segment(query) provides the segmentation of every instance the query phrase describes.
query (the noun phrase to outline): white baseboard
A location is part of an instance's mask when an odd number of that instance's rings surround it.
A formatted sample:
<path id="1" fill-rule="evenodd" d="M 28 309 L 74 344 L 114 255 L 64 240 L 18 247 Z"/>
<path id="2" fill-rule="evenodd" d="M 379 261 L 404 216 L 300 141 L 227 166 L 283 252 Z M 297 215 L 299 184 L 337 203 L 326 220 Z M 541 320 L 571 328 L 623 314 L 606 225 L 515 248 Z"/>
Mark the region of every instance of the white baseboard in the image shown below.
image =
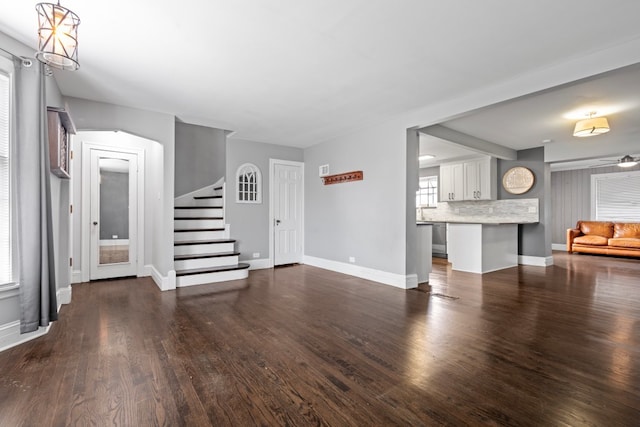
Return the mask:
<path id="1" fill-rule="evenodd" d="M 404 275 L 382 271 L 361 266 L 304 255 L 303 259 L 303 263 L 309 265 L 349 275 L 404 289 L 410 289 L 417 287 L 417 275 Z"/>
<path id="2" fill-rule="evenodd" d="M 546 257 L 540 257 L 530 256 L 518 255 L 518 264 L 522 265 L 537 266 L 546 267 L 550 266 L 554 264 L 553 258 L 552 256 Z"/>
<path id="3" fill-rule="evenodd" d="M 151 276 L 154 281 L 161 291 L 176 290 L 176 275 L 174 270 L 170 270 L 167 276 L 164 276 L 152 265 L 148 266 L 145 266 L 145 269 L 149 267 L 151 270 Z"/>
<path id="4" fill-rule="evenodd" d="M 249 270 L 268 269 L 273 267 L 271 264 L 269 259 L 268 258 L 266 259 L 254 259 L 239 261 L 242 263 L 247 263 L 250 265 Z"/>
<path id="5" fill-rule="evenodd" d="M 44 335 L 49 332 L 50 325 L 46 327 L 41 327 L 36 331 L 24 334 L 20 334 L 20 321 L 17 320 L 0 326 L 0 352 Z"/>
<path id="6" fill-rule="evenodd" d="M 70 304 L 72 299 L 72 289 L 70 284 L 69 286 L 57 290 L 56 295 L 56 297 L 58 305 L 58 311 L 60 310 L 60 306 L 63 304 Z"/>
<path id="7" fill-rule="evenodd" d="M 566 243 L 553 243 L 552 246 L 552 250 L 563 251 L 567 251 L 567 248 Z"/>
<path id="8" fill-rule="evenodd" d="M 82 271 L 80 270 L 73 270 L 72 272 L 71 283 L 74 284 L 78 283 L 82 283 Z"/>

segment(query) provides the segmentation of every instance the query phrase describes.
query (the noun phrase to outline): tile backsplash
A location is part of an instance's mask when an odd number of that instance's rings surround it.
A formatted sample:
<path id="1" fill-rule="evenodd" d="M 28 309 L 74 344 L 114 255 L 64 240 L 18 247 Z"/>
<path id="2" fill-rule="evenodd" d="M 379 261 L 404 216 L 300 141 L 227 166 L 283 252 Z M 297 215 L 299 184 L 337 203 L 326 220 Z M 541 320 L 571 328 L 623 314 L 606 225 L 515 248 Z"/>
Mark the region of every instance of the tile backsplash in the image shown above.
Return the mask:
<path id="1" fill-rule="evenodd" d="M 487 223 L 491 224 L 502 223 L 535 223 L 539 222 L 539 199 L 513 199 L 503 200 L 481 201 L 439 202 L 437 208 L 417 208 L 417 221 L 445 222 L 478 223 Z"/>

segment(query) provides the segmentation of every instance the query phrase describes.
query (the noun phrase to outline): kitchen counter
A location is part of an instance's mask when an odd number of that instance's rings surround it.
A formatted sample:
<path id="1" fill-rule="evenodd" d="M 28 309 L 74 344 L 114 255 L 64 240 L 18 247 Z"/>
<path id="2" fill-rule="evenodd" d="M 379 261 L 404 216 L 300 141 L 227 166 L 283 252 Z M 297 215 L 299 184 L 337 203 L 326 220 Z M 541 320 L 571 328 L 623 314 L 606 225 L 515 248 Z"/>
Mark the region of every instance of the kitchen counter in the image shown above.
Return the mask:
<path id="1" fill-rule="evenodd" d="M 448 223 L 448 258 L 454 270 L 483 274 L 493 271 L 518 266 L 518 224 L 486 224 L 464 223 Z"/>

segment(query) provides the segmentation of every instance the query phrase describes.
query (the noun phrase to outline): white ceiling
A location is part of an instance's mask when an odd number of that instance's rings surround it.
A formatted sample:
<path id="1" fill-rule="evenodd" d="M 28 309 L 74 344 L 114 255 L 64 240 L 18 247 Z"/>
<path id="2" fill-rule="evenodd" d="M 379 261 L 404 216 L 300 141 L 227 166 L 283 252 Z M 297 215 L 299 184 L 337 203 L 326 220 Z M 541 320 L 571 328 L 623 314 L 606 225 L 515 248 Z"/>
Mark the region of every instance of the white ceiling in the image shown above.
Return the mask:
<path id="1" fill-rule="evenodd" d="M 599 160 L 605 158 L 615 161 L 616 157 L 635 153 L 640 150 L 640 63 L 579 81 L 480 109 L 458 118 L 440 123 L 445 127 L 516 150 L 545 146 L 545 160 L 551 163 L 554 170 L 589 167 L 605 164 Z M 572 132 L 576 121 L 587 117 L 589 112 L 597 112 L 596 116 L 606 116 L 612 131 L 602 135 L 586 138 L 573 137 Z M 433 142 L 433 137 L 421 134 L 421 152 L 430 152 L 442 160 L 455 159 L 465 154 L 459 152 L 460 146 L 454 144 L 455 152 L 449 152 L 447 146 L 441 142 Z M 567 152 L 575 162 L 566 162 Z M 475 152 L 467 151 L 469 155 Z"/>
<path id="2" fill-rule="evenodd" d="M 55 72 L 61 91 L 66 95 L 173 114 L 183 121 L 235 131 L 237 137 L 273 143 L 304 147 L 426 105 L 459 97 L 468 92 L 574 57 L 578 57 L 640 37 L 640 2 L 633 0 L 602 1 L 588 0 L 543 0 L 524 2 L 462 0 L 442 2 L 418 0 L 391 1 L 379 0 L 233 0 L 184 0 L 179 3 L 157 0 L 95 2 L 64 0 L 61 4 L 75 11 L 83 21 L 79 28 L 81 69 L 76 72 Z M 0 30 L 36 49 L 36 19 L 34 3 L 0 0 Z M 523 147 L 541 136 L 516 141 Z M 513 144 L 513 135 L 501 134 L 501 139 Z"/>

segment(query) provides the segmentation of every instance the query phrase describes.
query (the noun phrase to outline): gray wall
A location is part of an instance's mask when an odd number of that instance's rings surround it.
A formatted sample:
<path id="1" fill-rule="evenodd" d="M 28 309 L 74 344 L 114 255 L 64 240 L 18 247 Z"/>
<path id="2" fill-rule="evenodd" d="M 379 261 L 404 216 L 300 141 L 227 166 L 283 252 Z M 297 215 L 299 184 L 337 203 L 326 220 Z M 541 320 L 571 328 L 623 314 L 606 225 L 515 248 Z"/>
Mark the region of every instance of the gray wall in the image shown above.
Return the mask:
<path id="1" fill-rule="evenodd" d="M 225 176 L 226 166 L 226 132 L 223 130 L 179 122 L 175 123 L 175 197 L 186 194 L 217 182 L 221 178 Z"/>
<path id="2" fill-rule="evenodd" d="M 228 139 L 226 147 L 226 222 L 230 227 L 231 237 L 237 241 L 236 249 L 241 252 L 240 260 L 246 260 L 251 259 L 253 253 L 259 253 L 259 259 L 265 259 L 269 257 L 269 186 L 270 179 L 269 170 L 269 159 L 296 161 L 303 162 L 303 153 L 302 149 L 237 139 Z M 238 167 L 245 163 L 253 163 L 260 169 L 262 177 L 262 204 L 238 204 L 235 200 L 235 174 Z"/>
<path id="3" fill-rule="evenodd" d="M 102 171 L 100 183 L 100 240 L 110 240 L 115 234 L 117 239 L 129 239 L 129 174 L 121 172 Z"/>
<path id="4" fill-rule="evenodd" d="M 551 220 L 550 172 L 549 165 L 544 162 L 544 147 L 518 151 L 517 160 L 513 161 L 498 160 L 498 199 L 539 198 L 540 222 L 536 224 L 523 224 L 518 226 L 519 234 L 519 242 L 518 247 L 519 255 L 539 257 L 546 257 L 551 256 Z M 515 166 L 523 166 L 529 168 L 534 173 L 535 179 L 534 186 L 527 193 L 520 195 L 515 195 L 507 192 L 502 185 L 502 177 L 507 170 Z"/>
<path id="5" fill-rule="evenodd" d="M 631 168 L 623 169 L 616 166 L 574 170 L 551 172 L 551 199 L 553 216 L 552 231 L 552 242 L 556 244 L 566 244 L 566 230 L 575 226 L 578 220 L 591 220 L 591 176 L 596 174 L 625 172 L 640 170 L 640 165 Z"/>
<path id="6" fill-rule="evenodd" d="M 416 181 L 410 184 L 414 192 L 408 202 L 407 189 L 408 182 L 407 163 L 417 164 L 417 151 L 412 159 L 407 159 L 407 126 L 404 121 L 392 120 L 305 149 L 305 255 L 348 264 L 350 257 L 355 257 L 355 265 L 404 276 L 407 269 L 406 261 L 407 239 L 415 238 L 414 228 L 407 228 L 407 218 L 414 218 L 410 221 L 415 228 L 415 190 L 417 186 L 417 172 L 413 176 Z M 325 164 L 329 164 L 331 174 L 362 170 L 364 180 L 360 181 L 324 186 L 318 175 L 318 167 Z M 416 245 L 409 242 L 409 248 Z M 410 213 L 406 208 L 411 204 Z M 408 273 L 416 273 L 415 268 Z"/>
<path id="7" fill-rule="evenodd" d="M 124 107 L 116 105 L 69 97 L 65 98 L 68 104 L 73 118 L 78 131 L 108 131 L 119 130 L 157 142 L 162 146 L 162 150 L 153 157 L 158 161 L 155 180 L 161 190 L 152 195 L 155 207 L 153 225 L 151 232 L 151 264 L 165 277 L 173 267 L 173 216 L 174 194 L 175 146 L 175 117 L 171 115 Z"/>
<path id="8" fill-rule="evenodd" d="M 424 168 L 420 168 L 419 171 L 419 177 L 438 176 L 439 178 L 440 167 L 438 166 L 434 166 L 432 167 Z"/>

